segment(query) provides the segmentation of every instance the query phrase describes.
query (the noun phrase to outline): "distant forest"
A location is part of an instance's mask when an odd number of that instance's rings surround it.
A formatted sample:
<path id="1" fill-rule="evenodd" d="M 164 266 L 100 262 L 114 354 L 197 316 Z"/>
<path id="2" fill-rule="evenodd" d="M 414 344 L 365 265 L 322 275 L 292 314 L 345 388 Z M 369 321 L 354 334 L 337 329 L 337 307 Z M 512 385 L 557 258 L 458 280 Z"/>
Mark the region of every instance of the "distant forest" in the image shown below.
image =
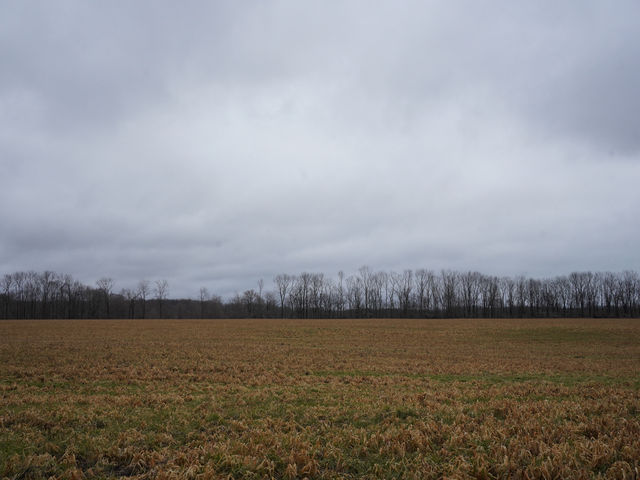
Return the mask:
<path id="1" fill-rule="evenodd" d="M 141 280 L 135 288 L 114 291 L 115 283 L 112 278 L 102 278 L 93 286 L 85 285 L 68 275 L 51 272 L 18 272 L 4 275 L 0 280 L 0 319 L 96 318 L 375 318 L 406 317 L 418 318 L 541 317 L 640 317 L 640 278 L 637 272 L 606 273 L 578 272 L 546 279 L 489 276 L 477 272 L 435 271 L 423 269 L 394 272 L 374 271 L 365 266 L 349 277 L 339 272 L 337 278 L 330 278 L 321 273 L 281 274 L 274 278 L 274 290 L 264 291 L 264 282 L 259 280 L 256 287 L 226 300 L 202 287 L 194 300 L 169 298 L 169 283 L 165 280 Z"/>

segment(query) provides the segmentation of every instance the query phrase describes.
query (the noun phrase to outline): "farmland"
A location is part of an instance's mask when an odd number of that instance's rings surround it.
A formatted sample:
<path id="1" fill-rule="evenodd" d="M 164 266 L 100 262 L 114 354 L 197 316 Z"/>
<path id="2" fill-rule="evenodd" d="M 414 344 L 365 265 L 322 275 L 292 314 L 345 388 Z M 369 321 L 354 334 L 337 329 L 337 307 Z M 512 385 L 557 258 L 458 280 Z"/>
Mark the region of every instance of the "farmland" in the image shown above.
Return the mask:
<path id="1" fill-rule="evenodd" d="M 0 321 L 0 478 L 256 478 L 430 478 L 451 477 L 500 478 L 637 478 L 640 467 L 640 323 L 636 320 L 557 319 L 517 320 L 190 320 Z"/>

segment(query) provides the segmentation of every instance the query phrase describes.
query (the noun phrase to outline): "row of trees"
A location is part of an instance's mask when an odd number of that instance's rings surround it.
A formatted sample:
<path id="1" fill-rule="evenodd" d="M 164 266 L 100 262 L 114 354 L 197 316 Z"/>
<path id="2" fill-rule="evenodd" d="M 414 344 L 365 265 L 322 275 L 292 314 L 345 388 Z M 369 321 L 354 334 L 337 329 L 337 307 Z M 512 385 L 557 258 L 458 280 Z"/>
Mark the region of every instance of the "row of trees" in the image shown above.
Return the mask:
<path id="1" fill-rule="evenodd" d="M 118 293 L 114 293 L 115 281 L 110 278 L 102 278 L 97 281 L 95 288 L 85 285 L 70 275 L 46 271 L 41 273 L 30 271 L 7 274 L 0 278 L 0 315 L 5 318 L 121 318 L 138 316 L 146 317 L 149 303 L 153 305 L 153 315 L 162 317 L 164 306 L 168 299 L 168 281 L 158 280 L 153 283 L 147 280 L 141 280 L 135 289 L 124 288 Z"/>
<path id="2" fill-rule="evenodd" d="M 304 273 L 298 276 L 279 275 L 274 279 L 278 295 L 281 316 L 302 317 L 346 316 L 373 317 L 522 317 L 609 316 L 640 316 L 640 278 L 636 272 L 609 273 L 575 272 L 567 276 L 544 279 L 501 277 L 484 275 L 478 272 L 433 271 L 424 269 L 395 272 L 374 272 L 365 266 L 346 279 L 341 271 L 336 281 L 325 278 L 323 274 Z"/>
<path id="3" fill-rule="evenodd" d="M 477 272 L 435 271 L 424 269 L 395 272 L 373 271 L 364 265 L 354 275 L 346 276 L 341 271 L 334 280 L 321 273 L 281 274 L 274 277 L 274 290 L 264 291 L 264 280 L 258 281 L 257 289 L 249 289 L 226 301 L 202 287 L 196 299 L 169 299 L 169 283 L 165 280 L 141 280 L 135 288 L 125 288 L 116 293 L 114 279 L 100 278 L 94 286 L 87 286 L 67 275 L 50 272 L 18 272 L 4 275 L 0 280 L 0 318 L 194 318 L 281 317 L 309 318 L 394 317 L 564 317 L 584 316 L 640 317 L 640 277 L 636 272 L 606 273 L 579 272 L 547 279 L 489 276 Z"/>

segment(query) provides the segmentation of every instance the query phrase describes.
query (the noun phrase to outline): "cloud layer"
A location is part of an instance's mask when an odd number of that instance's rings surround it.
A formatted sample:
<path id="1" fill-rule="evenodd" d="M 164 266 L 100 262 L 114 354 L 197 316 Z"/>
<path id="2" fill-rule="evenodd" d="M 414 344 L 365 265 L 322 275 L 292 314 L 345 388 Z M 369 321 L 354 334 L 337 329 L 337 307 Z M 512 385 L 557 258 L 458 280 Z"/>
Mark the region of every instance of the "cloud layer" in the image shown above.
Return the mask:
<path id="1" fill-rule="evenodd" d="M 517 4 L 513 2 L 404 2 L 325 2 L 310 4 L 298 2 L 110 2 L 98 5 L 71 1 L 58 3 L 26 2 L 0 6 L 0 271 L 51 269 L 74 274 L 86 283 L 107 275 L 117 280 L 119 288 L 135 285 L 140 278 L 168 278 L 172 296 L 195 296 L 200 285 L 225 295 L 252 287 L 280 272 L 321 271 L 331 275 L 367 264 L 375 269 L 432 268 L 475 269 L 494 274 L 545 276 L 583 269 L 606 270 L 639 269 L 640 207 L 640 46 L 640 4 L 632 1 Z"/>

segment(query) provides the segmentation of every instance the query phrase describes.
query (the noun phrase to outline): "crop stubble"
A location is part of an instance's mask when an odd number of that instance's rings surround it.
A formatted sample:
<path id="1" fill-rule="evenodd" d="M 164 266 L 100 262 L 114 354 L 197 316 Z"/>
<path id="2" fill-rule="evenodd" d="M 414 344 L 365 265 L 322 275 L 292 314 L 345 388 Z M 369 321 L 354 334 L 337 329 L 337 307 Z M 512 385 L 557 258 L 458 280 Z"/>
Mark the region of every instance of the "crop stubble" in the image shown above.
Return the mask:
<path id="1" fill-rule="evenodd" d="M 640 467 L 640 324 L 635 320 L 288 320 L 0 321 L 0 477 L 13 478 L 265 478 L 543 478 L 637 478 Z"/>

